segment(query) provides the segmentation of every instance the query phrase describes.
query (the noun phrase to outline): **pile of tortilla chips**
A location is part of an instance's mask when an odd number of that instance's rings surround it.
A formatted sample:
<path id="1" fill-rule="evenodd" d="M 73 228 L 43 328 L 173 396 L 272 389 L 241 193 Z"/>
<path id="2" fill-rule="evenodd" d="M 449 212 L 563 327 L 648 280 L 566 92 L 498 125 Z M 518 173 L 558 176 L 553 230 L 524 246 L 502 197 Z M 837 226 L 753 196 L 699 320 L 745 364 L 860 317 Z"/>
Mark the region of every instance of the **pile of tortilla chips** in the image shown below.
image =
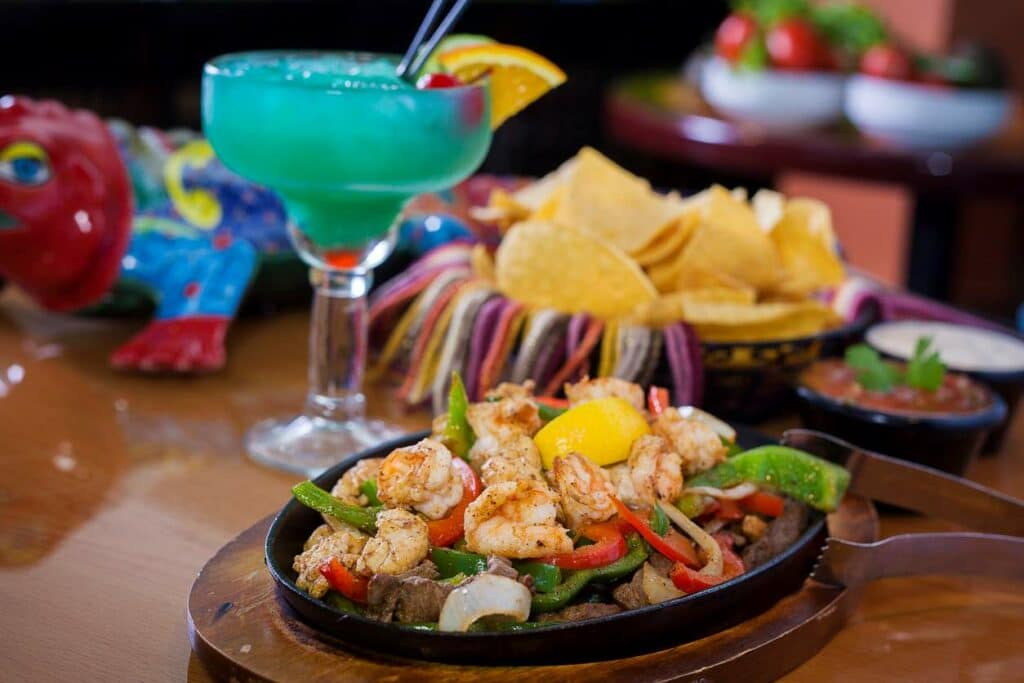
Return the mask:
<path id="1" fill-rule="evenodd" d="M 473 257 L 476 272 L 493 280 L 504 295 L 530 308 L 552 309 L 565 314 L 586 313 L 600 318 L 658 327 L 681 321 L 692 324 L 703 341 L 750 341 L 783 339 L 816 333 L 841 322 L 838 316 L 815 296 L 844 282 L 845 272 L 838 255 L 828 207 L 815 199 L 787 199 L 775 192 L 761 190 L 749 202 L 743 190 L 729 191 L 717 185 L 686 199 L 674 193 L 661 194 L 593 149 L 585 148 L 555 172 L 513 193 L 495 189 L 486 208 L 479 210 L 478 217 L 500 223 L 505 234 L 491 264 L 482 252 Z"/>

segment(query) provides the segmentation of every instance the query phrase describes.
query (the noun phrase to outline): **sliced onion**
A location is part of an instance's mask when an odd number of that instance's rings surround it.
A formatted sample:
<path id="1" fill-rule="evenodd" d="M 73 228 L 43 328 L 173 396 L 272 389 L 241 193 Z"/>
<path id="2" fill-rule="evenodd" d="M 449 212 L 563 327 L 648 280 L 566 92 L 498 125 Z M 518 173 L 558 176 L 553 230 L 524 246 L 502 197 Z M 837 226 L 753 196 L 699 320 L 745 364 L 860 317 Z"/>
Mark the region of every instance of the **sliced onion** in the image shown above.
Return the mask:
<path id="1" fill-rule="evenodd" d="M 650 604 L 656 604 L 687 595 L 686 593 L 676 588 L 670 578 L 661 574 L 648 562 L 642 566 L 641 583 L 644 594 Z"/>
<path id="2" fill-rule="evenodd" d="M 727 489 L 721 489 L 713 487 L 705 486 L 690 487 L 685 489 L 684 494 L 691 493 L 705 495 L 720 499 L 737 500 L 748 497 L 759 490 L 756 484 L 747 482 Z"/>
<path id="3" fill-rule="evenodd" d="M 737 435 L 735 430 L 725 422 L 711 414 L 696 407 L 692 406 L 681 406 L 677 408 L 680 415 L 686 419 L 690 419 L 701 422 L 712 429 L 715 433 L 729 441 L 735 443 Z"/>
<path id="4" fill-rule="evenodd" d="M 509 578 L 490 574 L 482 574 L 450 592 L 441 609 L 438 623 L 440 631 L 466 632 L 472 624 L 481 618 L 489 616 L 508 616 L 519 622 L 525 622 L 529 616 L 531 604 L 531 595 L 529 589 L 519 582 Z"/>
<path id="5" fill-rule="evenodd" d="M 715 518 L 706 523 L 702 528 L 704 529 L 706 533 L 713 534 L 717 533 L 726 526 L 727 520 L 719 518 Z"/>
<path id="6" fill-rule="evenodd" d="M 721 549 L 715 539 L 694 522 L 672 505 L 660 500 L 656 503 L 670 520 L 693 539 L 704 551 L 708 561 L 699 573 L 711 576 L 721 576 L 723 568 L 723 557 Z"/>

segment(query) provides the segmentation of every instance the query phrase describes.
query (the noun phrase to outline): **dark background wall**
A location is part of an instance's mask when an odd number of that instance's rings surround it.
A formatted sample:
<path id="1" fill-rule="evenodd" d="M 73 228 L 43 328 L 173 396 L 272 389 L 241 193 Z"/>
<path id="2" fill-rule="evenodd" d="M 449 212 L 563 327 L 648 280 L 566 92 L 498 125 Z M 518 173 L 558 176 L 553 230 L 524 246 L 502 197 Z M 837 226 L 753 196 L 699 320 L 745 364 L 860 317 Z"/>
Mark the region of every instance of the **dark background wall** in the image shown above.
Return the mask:
<path id="1" fill-rule="evenodd" d="M 223 52 L 265 48 L 352 49 L 403 52 L 429 2 L 422 0 L 253 1 L 77 2 L 0 2 L 0 21 L 4 36 L 0 43 L 0 90 L 38 97 L 54 97 L 70 105 L 90 108 L 102 114 L 165 127 L 199 125 L 199 82 L 203 61 Z M 569 82 L 508 123 L 498 134 L 485 170 L 534 174 L 545 173 L 584 144 L 601 144 L 601 98 L 605 84 L 624 73 L 646 67 L 678 68 L 687 54 L 712 32 L 726 11 L 726 0 L 642 0 L 611 2 L 560 2 L 553 0 L 476 0 L 459 23 L 457 31 L 485 33 L 501 41 L 528 46 L 551 58 L 569 74 Z"/>

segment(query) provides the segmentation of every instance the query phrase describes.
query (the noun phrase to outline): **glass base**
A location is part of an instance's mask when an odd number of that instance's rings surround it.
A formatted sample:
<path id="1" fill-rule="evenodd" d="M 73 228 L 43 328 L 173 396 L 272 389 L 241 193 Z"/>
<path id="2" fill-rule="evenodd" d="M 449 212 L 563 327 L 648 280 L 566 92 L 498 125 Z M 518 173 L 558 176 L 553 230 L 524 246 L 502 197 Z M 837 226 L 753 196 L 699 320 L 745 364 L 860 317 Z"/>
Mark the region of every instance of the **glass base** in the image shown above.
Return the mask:
<path id="1" fill-rule="evenodd" d="M 301 415 L 292 419 L 272 419 L 259 422 L 250 429 L 246 436 L 246 447 L 251 459 L 267 466 L 312 477 L 350 456 L 389 440 L 402 436 L 408 431 L 383 421 L 358 418 L 341 421 L 334 421 L 318 417 Z"/>

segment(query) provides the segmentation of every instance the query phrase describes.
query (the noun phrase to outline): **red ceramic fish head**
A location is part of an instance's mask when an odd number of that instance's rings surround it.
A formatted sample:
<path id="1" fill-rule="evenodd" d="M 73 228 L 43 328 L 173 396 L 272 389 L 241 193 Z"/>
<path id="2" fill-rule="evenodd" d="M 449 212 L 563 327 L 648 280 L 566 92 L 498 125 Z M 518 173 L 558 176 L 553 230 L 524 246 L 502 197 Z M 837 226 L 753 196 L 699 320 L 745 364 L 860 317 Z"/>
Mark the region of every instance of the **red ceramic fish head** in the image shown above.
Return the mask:
<path id="1" fill-rule="evenodd" d="M 24 97 L 5 96 L 0 99 L 0 277 L 10 280 L 48 309 L 73 310 L 94 302 L 109 290 L 120 271 L 120 261 L 129 241 L 133 209 L 131 185 L 116 142 L 102 120 L 91 112 L 68 109 L 54 101 L 34 101 Z"/>

